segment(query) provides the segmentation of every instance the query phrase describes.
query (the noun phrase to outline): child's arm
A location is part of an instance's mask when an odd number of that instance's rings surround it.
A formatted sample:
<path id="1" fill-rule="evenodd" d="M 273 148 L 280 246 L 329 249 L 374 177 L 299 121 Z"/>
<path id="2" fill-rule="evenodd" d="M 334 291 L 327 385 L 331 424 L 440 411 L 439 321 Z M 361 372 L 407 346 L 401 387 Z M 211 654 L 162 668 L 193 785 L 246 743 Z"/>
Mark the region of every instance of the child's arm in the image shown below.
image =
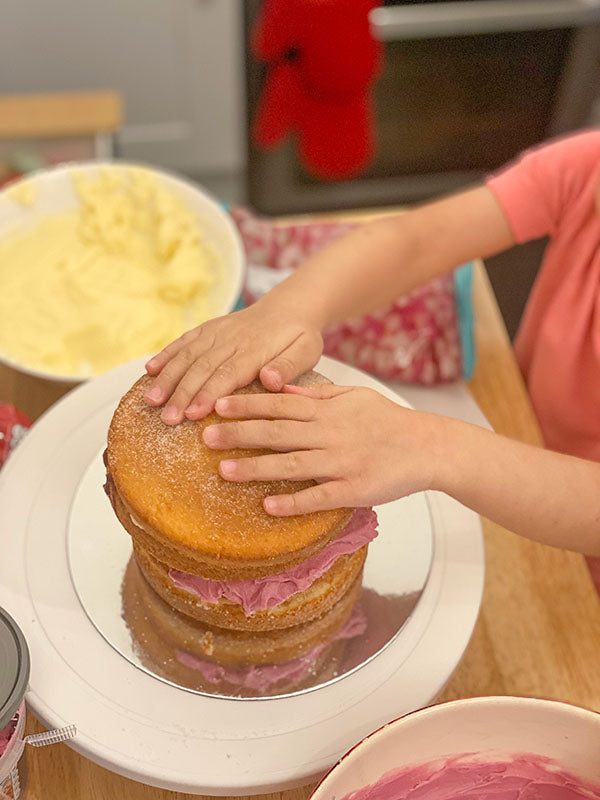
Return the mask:
<path id="1" fill-rule="evenodd" d="M 221 461 L 220 474 L 230 481 L 316 478 L 321 483 L 297 493 L 267 499 L 264 506 L 269 513 L 283 516 L 342 506 L 367 506 L 385 502 L 425 489 L 441 490 L 482 515 L 523 536 L 547 544 L 600 556 L 600 464 L 513 441 L 474 425 L 439 416 L 405 409 L 371 390 L 330 386 L 285 388 L 290 394 L 237 395 L 219 400 L 216 407 L 221 416 L 245 421 L 212 425 L 204 430 L 205 442 L 216 449 L 268 447 L 282 453 L 251 458 Z"/>
<path id="2" fill-rule="evenodd" d="M 297 302 L 302 306 L 311 307 L 321 328 L 356 315 L 379 309 L 397 297 L 475 257 L 486 257 L 514 245 L 514 239 L 505 216 L 492 191 L 484 185 L 423 206 L 400 215 L 380 219 L 355 229 L 312 257 L 291 277 L 270 293 L 279 302 Z"/>
<path id="3" fill-rule="evenodd" d="M 514 239 L 502 210 L 490 189 L 481 186 L 402 214 L 365 224 L 335 242 L 311 258 L 289 278 L 249 309 L 211 321 L 187 333 L 152 359 L 147 366 L 149 374 L 157 376 L 146 399 L 151 405 L 169 403 L 162 415 L 165 422 L 178 423 L 185 415 L 195 420 L 210 413 L 216 399 L 251 381 L 258 373 L 267 389 L 276 390 L 316 364 L 322 350 L 321 331 L 329 325 L 355 315 L 380 308 L 398 296 L 470 259 L 496 253 L 513 245 Z"/>

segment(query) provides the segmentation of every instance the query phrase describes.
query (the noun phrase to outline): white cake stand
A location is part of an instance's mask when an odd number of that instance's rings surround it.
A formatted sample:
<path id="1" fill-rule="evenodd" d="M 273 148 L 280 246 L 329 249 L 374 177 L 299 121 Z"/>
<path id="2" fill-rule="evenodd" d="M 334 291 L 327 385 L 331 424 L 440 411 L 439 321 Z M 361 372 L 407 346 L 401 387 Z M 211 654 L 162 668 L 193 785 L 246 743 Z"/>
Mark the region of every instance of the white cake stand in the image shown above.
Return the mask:
<path id="1" fill-rule="evenodd" d="M 38 421 L 0 474 L 0 602 L 19 623 L 31 649 L 32 671 L 27 701 L 35 714 L 50 728 L 76 723 L 78 736 L 69 743 L 77 752 L 120 774 L 159 787 L 191 793 L 234 795 L 273 791 L 306 783 L 326 771 L 348 748 L 382 723 L 430 702 L 445 684 L 463 653 L 475 623 L 482 594 L 484 571 L 482 536 L 478 516 L 445 496 L 431 493 L 416 503 L 404 500 L 386 508 L 386 534 L 395 517 L 398 537 L 407 521 L 434 535 L 434 552 L 430 575 L 419 603 L 398 636 L 375 659 L 335 683 L 303 695 L 251 702 L 191 694 L 145 673 L 117 652 L 96 630 L 79 601 L 69 569 L 67 534 L 70 512 L 81 480 L 105 439 L 109 420 L 119 399 L 143 370 L 142 360 L 121 367 L 71 392 Z M 400 402 L 391 390 L 357 370 L 323 358 L 317 369 L 338 383 L 368 386 Z M 93 511 L 90 507 L 90 531 L 94 530 Z"/>

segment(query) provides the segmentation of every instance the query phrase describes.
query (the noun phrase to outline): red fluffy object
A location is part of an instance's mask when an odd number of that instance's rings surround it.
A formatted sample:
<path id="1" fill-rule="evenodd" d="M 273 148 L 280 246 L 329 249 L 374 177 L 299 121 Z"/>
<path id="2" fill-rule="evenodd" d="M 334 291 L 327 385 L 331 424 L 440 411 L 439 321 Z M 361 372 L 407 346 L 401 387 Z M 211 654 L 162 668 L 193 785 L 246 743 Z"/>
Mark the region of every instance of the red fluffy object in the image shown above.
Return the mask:
<path id="1" fill-rule="evenodd" d="M 11 404 L 0 403 L 0 468 L 2 466 L 27 429 L 32 424 L 30 419 Z"/>
<path id="2" fill-rule="evenodd" d="M 296 132 L 299 140 L 299 155 L 305 167 L 317 177 L 336 180 L 350 177 L 362 171 L 372 158 L 375 139 L 370 88 L 377 74 L 381 60 L 381 46 L 371 35 L 368 17 L 370 10 L 377 5 L 376 0 L 265 0 L 255 24 L 251 44 L 254 55 L 267 64 L 267 76 L 253 125 L 252 136 L 257 146 L 267 149 L 275 147 L 292 132 Z"/>

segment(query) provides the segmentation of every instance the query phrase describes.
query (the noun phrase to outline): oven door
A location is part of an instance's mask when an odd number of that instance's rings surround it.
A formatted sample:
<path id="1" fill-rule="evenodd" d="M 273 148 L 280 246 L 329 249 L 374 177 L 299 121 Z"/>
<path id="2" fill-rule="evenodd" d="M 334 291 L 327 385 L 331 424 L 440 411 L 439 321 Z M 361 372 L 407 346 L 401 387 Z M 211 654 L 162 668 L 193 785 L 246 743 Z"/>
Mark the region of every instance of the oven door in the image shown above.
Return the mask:
<path id="1" fill-rule="evenodd" d="M 536 142 L 586 125 L 598 86 L 600 55 L 600 0 L 478 0 L 418 2 L 392 0 L 371 13 L 373 33 L 384 42 L 384 68 L 374 90 L 377 151 L 370 167 L 356 179 L 331 183 L 312 178 L 298 161 L 294 143 L 289 141 L 272 152 L 259 151 L 249 142 L 248 201 L 260 211 L 273 214 L 403 203 L 427 198 L 472 183 Z M 252 119 L 265 71 L 250 55 L 247 60 L 248 116 Z M 249 28 L 258 4 L 248 4 L 247 24 Z"/>

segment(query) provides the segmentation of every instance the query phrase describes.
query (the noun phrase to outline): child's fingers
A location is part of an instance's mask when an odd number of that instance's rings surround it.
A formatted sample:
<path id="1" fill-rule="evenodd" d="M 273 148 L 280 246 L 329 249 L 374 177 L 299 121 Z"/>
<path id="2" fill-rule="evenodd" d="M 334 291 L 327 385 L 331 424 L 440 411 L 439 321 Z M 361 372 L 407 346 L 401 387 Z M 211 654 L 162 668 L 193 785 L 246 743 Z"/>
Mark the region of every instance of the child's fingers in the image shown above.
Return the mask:
<path id="1" fill-rule="evenodd" d="M 279 451 L 310 449 L 318 445 L 318 435 L 313 430 L 310 423 L 285 420 L 266 421 L 262 420 L 250 420 L 250 421 L 222 423 L 208 426 L 203 432 L 203 440 L 210 447 L 214 449 L 233 449 L 238 448 L 257 449 L 269 449 Z"/>
<path id="2" fill-rule="evenodd" d="M 347 484 L 341 480 L 334 480 L 319 484 L 298 492 L 286 495 L 277 495 L 264 498 L 264 509 L 273 516 L 293 516 L 318 511 L 345 507 L 352 504 L 348 497 Z"/>
<path id="3" fill-rule="evenodd" d="M 148 375 L 153 376 L 157 375 L 171 358 L 175 356 L 184 345 L 182 341 L 182 336 L 172 342 L 157 354 L 155 355 L 145 364 L 145 368 Z M 147 396 L 150 394 L 147 392 L 145 397 L 151 401 L 153 399 Z"/>
<path id="4" fill-rule="evenodd" d="M 268 455 L 231 460 L 221 460 L 219 470 L 221 475 L 224 479 L 235 482 L 242 481 L 303 480 L 310 480 L 328 478 L 332 476 L 323 461 L 321 451 L 303 450 L 273 455 Z"/>
<path id="5" fill-rule="evenodd" d="M 309 421 L 315 419 L 315 403 L 313 399 L 293 395 L 273 394 L 248 394 L 246 395 L 235 395 L 219 399 L 214 406 L 216 411 L 222 418 L 237 419 L 285 419 L 303 421 Z"/>
<path id="6" fill-rule="evenodd" d="M 157 375 L 172 358 L 188 343 L 199 336 L 199 328 L 188 331 L 176 339 L 151 358 L 145 365 L 146 370 L 149 375 L 153 376 Z M 154 397 L 149 397 L 149 392 L 146 392 L 146 400 L 151 404 L 156 404 Z M 154 384 L 152 384 L 151 391 Z"/>
<path id="7" fill-rule="evenodd" d="M 248 384 L 256 377 L 260 364 L 257 355 L 246 349 L 238 349 L 226 359 L 221 362 L 203 384 L 198 392 L 191 398 L 185 414 L 188 419 L 199 419 L 207 415 L 214 407 L 217 400 Z M 196 389 L 200 388 L 197 384 Z"/>
<path id="8" fill-rule="evenodd" d="M 319 332 L 303 332 L 277 356 L 260 369 L 260 380 L 269 391 L 280 391 L 283 385 L 293 380 L 303 373 L 315 366 L 322 352 L 323 345 L 322 338 Z"/>
<path id="9" fill-rule="evenodd" d="M 178 353 L 164 368 L 154 382 L 169 400 L 161 415 L 161 419 L 168 424 L 177 424 L 183 420 L 185 410 L 198 392 L 217 369 L 231 357 L 232 353 L 230 346 L 214 348 L 207 352 L 200 349 L 200 345 L 187 346 Z"/>
<path id="10" fill-rule="evenodd" d="M 214 363 L 217 352 L 213 349 L 215 344 L 214 336 L 205 331 L 199 331 L 192 337 L 190 332 L 169 345 L 163 352 L 170 352 L 170 356 L 154 379 L 149 389 L 145 394 L 146 401 L 153 405 L 161 405 L 170 398 L 178 384 L 191 366 L 203 360 L 206 369 L 210 375 L 218 362 Z"/>
<path id="11" fill-rule="evenodd" d="M 302 395 L 308 398 L 319 399 L 329 399 L 351 392 L 354 387 L 340 386 L 333 384 L 321 384 L 310 386 L 297 386 L 293 384 L 288 384 L 283 387 L 283 393 L 290 395 Z"/>
<path id="12" fill-rule="evenodd" d="M 235 340 L 239 342 L 231 356 L 219 364 L 205 381 L 197 386 L 198 392 L 191 400 L 185 412 L 186 417 L 190 419 L 198 419 L 207 415 L 213 408 L 218 399 L 231 394 L 235 390 L 250 383 L 257 375 L 265 359 L 265 347 L 273 353 L 284 347 L 289 338 L 289 333 L 285 331 L 278 332 L 274 330 L 270 336 L 263 333 L 252 338 L 248 335 L 250 331 L 242 331 L 237 333 Z M 209 359 L 213 353 L 208 353 Z"/>

